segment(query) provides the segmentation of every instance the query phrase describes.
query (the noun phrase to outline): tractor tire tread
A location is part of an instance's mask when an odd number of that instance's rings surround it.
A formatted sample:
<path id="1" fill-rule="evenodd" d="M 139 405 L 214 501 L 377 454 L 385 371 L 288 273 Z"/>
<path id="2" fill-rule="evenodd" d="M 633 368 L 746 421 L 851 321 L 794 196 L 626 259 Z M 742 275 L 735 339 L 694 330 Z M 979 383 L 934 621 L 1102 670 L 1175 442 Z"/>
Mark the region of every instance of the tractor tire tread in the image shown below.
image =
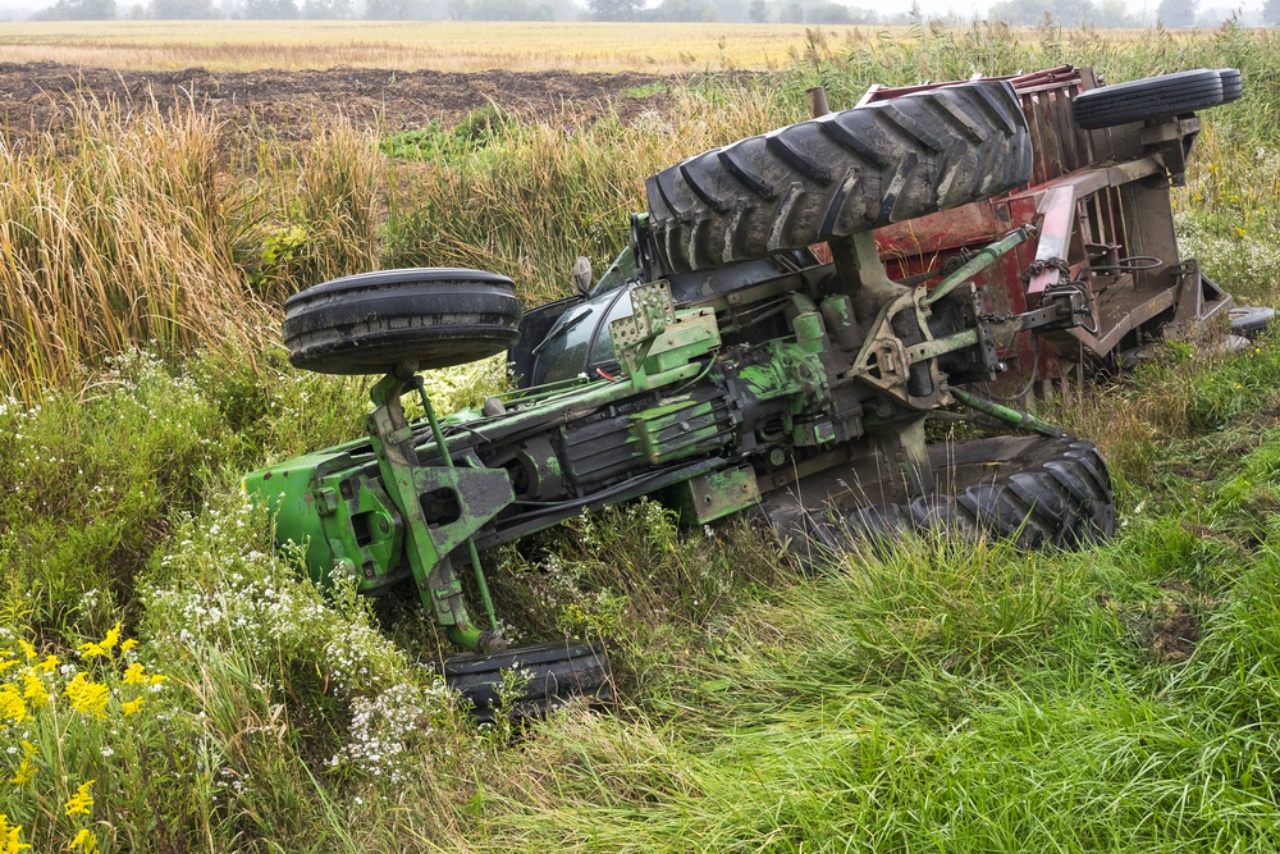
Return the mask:
<path id="1" fill-rule="evenodd" d="M 835 113 L 756 136 L 687 159 L 649 178 L 646 183 L 651 227 L 662 262 L 673 273 L 710 269 L 861 232 L 990 197 L 1026 183 L 1030 178 L 1031 152 L 1026 120 L 1011 87 L 1005 82 L 985 81 L 935 89 Z"/>
<path id="2" fill-rule="evenodd" d="M 1093 130 L 1189 113 L 1225 103 L 1225 90 L 1222 70 L 1196 69 L 1100 87 L 1081 93 L 1072 102 L 1073 115 L 1077 125 L 1085 129 Z"/>
<path id="3" fill-rule="evenodd" d="M 286 301 L 283 339 L 294 367 L 332 375 L 386 374 L 402 361 L 413 361 L 419 369 L 439 368 L 474 361 L 507 350 L 517 342 L 521 308 L 510 279 L 493 273 L 447 268 L 426 268 L 374 272 L 339 278 L 295 294 Z"/>

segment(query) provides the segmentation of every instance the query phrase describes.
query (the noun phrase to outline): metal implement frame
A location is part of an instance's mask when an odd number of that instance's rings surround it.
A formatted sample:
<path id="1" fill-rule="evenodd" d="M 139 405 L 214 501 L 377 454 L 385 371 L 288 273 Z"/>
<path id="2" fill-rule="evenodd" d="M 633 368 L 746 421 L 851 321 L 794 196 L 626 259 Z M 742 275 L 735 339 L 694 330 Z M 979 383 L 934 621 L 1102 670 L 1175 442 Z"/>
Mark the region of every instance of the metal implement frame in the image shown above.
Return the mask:
<path id="1" fill-rule="evenodd" d="M 1201 273 L 1195 260 L 1180 257 L 1168 190 L 1180 184 L 1200 126 L 1199 118 L 1183 116 L 1094 130 L 1081 129 L 1074 122 L 1071 104 L 1076 96 L 1099 85 L 1093 69 L 1064 65 L 1032 73 L 999 78 L 1013 85 L 1028 121 L 1033 147 L 1033 175 L 1030 184 L 1002 196 L 883 228 L 876 233 L 879 249 L 893 277 L 906 278 L 944 269 L 951 258 L 962 259 L 997 233 L 1034 224 L 1040 233 L 979 278 L 998 314 L 1020 314 L 1036 307 L 1047 289 L 1064 281 L 1079 284 L 1086 295 L 1090 316 L 1083 325 L 1042 335 L 1014 335 L 1000 342 L 1000 357 L 1012 368 L 990 391 L 1022 398 L 1079 381 L 1094 366 L 1111 361 L 1121 349 L 1161 335 L 1178 335 L 1191 323 L 1202 323 L 1231 311 L 1233 298 Z M 952 84 L 938 83 L 909 87 L 870 87 L 858 106 Z M 1123 269 L 1122 260 L 1142 256 L 1158 261 L 1143 269 Z M 1020 275 L 1029 268 L 1034 271 L 1025 283 Z"/>

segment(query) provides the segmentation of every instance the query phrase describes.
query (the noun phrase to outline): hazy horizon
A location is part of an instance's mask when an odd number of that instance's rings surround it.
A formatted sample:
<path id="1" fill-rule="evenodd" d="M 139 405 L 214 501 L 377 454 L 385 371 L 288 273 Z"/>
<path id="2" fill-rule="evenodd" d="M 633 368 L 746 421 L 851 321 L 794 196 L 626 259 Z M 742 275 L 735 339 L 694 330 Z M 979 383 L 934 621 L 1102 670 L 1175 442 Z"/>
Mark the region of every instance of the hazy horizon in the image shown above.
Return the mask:
<path id="1" fill-rule="evenodd" d="M 919 6 L 925 17 L 954 17 L 964 21 L 985 18 L 988 11 L 996 0 L 918 0 Z M 1256 0 L 1246 3 L 1233 3 L 1226 0 L 1200 0 L 1197 11 L 1201 14 L 1214 12 L 1217 20 L 1225 20 L 1234 10 L 1247 22 L 1257 19 L 1261 12 L 1264 0 Z M 1143 27 L 1155 24 L 1155 11 L 1161 0 L 1126 0 L 1125 6 L 1129 14 L 1134 16 Z M 27 0 L 0 0 L 0 13 L 23 13 L 30 14 L 53 5 L 54 0 L 37 1 Z M 875 9 L 877 5 L 867 0 L 850 0 L 842 4 L 852 8 Z M 118 8 L 127 8 L 139 0 L 118 0 Z M 849 25 L 835 24 L 822 24 L 828 28 L 837 29 Z M 91 26 L 93 21 L 78 22 Z M 658 4 L 650 0 L 650 7 Z M 585 3 L 577 3 L 585 8 Z"/>

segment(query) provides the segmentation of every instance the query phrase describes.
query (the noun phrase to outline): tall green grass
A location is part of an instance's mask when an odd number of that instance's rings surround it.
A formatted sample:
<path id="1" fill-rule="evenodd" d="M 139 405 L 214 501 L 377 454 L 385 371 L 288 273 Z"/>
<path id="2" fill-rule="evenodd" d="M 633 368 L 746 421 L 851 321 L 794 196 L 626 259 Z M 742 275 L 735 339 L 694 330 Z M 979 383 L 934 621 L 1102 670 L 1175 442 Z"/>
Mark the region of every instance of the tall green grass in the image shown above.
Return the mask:
<path id="1" fill-rule="evenodd" d="M 507 120 L 489 133 L 483 146 L 446 147 L 397 162 L 391 214 L 385 227 L 384 263 L 390 266 L 458 266 L 494 270 L 513 277 L 525 301 L 538 303 L 570 294 L 572 264 L 577 256 L 589 256 L 597 273 L 602 272 L 627 243 L 629 213 L 645 210 L 644 179 L 678 159 L 792 121 L 793 113 L 770 85 L 740 89 L 715 86 L 698 91 L 677 93 L 662 112 L 647 112 L 626 123 L 613 115 L 585 124 L 568 112 L 561 118 L 529 125 Z M 438 155 L 453 153 L 446 161 Z"/>

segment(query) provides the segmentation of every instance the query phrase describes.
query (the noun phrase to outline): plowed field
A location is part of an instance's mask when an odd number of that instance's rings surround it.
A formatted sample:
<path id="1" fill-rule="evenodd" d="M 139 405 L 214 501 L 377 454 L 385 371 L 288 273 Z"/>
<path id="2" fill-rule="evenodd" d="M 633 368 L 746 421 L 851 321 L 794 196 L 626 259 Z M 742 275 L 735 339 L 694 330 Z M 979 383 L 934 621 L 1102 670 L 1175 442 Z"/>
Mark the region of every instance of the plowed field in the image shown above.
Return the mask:
<path id="1" fill-rule="evenodd" d="M 270 128 L 289 138 L 307 138 L 318 124 L 342 115 L 357 125 L 377 125 L 391 131 L 417 127 L 439 118 L 447 123 L 490 102 L 524 118 L 548 118 L 564 114 L 580 118 L 599 114 L 613 106 L 625 116 L 637 110 L 641 103 L 656 107 L 654 97 L 641 99 L 628 94 L 667 78 L 632 72 L 610 74 L 561 71 L 456 73 L 345 68 L 315 71 L 212 72 L 197 68 L 176 72 L 143 72 L 88 68 L 48 63 L 0 63 L 0 119 L 13 137 L 65 128 L 73 121 L 75 106 L 87 96 L 125 112 L 153 100 L 167 110 L 178 104 L 192 103 L 240 126 Z"/>

